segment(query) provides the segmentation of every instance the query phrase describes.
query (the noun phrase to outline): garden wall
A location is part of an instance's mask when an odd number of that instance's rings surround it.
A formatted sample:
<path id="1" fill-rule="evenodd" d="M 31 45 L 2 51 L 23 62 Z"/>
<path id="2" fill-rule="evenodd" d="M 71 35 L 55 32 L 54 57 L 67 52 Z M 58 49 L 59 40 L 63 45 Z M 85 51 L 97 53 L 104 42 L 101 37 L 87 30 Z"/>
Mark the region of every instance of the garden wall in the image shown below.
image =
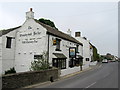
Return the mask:
<path id="1" fill-rule="evenodd" d="M 57 69 L 49 69 L 51 70 L 39 71 L 32 71 L 20 73 L 6 75 L 2 76 L 2 88 L 18 88 L 34 84 L 43 82 L 48 81 L 50 81 L 51 79 L 51 81 L 59 78 L 59 70 Z"/>

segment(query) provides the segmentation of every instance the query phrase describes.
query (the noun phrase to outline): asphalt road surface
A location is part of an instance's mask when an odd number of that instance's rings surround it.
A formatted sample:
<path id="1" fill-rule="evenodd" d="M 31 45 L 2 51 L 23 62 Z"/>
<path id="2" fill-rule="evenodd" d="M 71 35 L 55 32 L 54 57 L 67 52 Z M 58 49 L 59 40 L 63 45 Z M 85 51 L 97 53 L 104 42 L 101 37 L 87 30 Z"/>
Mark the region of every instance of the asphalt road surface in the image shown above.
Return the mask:
<path id="1" fill-rule="evenodd" d="M 118 62 L 111 62 L 107 63 L 103 63 L 98 67 L 94 69 L 88 70 L 90 71 L 83 72 L 74 76 L 67 78 L 51 83 L 48 83 L 50 84 L 34 87 L 37 88 L 118 88 Z"/>

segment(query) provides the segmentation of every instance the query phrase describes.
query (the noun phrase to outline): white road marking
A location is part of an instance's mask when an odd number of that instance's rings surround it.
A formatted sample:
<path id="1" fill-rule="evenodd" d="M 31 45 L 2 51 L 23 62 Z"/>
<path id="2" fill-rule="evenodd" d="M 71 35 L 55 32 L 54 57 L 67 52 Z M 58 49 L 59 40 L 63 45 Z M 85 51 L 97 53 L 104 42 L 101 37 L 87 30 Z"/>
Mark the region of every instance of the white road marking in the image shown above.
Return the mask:
<path id="1" fill-rule="evenodd" d="M 104 76 L 104 78 L 110 75 L 110 73 L 108 73 L 108 74 Z"/>
<path id="2" fill-rule="evenodd" d="M 96 82 L 93 83 L 86 87 L 87 88 L 88 88 L 94 85 Z"/>
<path id="3" fill-rule="evenodd" d="M 102 64 L 99 66 L 99 69 L 102 65 Z"/>

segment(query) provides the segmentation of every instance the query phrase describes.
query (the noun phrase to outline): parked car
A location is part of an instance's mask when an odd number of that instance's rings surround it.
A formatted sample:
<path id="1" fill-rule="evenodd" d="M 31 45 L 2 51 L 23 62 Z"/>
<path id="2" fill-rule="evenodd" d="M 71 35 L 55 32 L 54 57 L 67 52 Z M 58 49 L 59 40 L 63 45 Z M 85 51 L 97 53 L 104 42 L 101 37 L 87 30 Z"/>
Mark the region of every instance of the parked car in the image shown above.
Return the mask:
<path id="1" fill-rule="evenodd" d="M 102 60 L 102 63 L 108 63 L 108 61 L 109 60 L 106 59 Z"/>

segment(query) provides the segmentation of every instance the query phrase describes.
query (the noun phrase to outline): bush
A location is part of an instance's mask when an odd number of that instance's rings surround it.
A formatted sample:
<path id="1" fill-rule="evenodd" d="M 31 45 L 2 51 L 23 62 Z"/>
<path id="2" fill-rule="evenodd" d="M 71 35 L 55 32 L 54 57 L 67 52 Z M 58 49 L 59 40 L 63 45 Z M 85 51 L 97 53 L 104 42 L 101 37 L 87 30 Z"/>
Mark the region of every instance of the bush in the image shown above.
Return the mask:
<path id="1" fill-rule="evenodd" d="M 30 70 L 34 71 L 45 70 L 49 69 L 50 67 L 49 62 L 48 64 L 47 53 L 43 52 L 42 57 L 41 59 L 33 60 L 35 61 L 31 62 L 31 66 Z"/>
<path id="2" fill-rule="evenodd" d="M 14 67 L 12 68 L 10 68 L 10 70 L 5 71 L 5 75 L 8 74 L 16 73 L 16 71 Z"/>

